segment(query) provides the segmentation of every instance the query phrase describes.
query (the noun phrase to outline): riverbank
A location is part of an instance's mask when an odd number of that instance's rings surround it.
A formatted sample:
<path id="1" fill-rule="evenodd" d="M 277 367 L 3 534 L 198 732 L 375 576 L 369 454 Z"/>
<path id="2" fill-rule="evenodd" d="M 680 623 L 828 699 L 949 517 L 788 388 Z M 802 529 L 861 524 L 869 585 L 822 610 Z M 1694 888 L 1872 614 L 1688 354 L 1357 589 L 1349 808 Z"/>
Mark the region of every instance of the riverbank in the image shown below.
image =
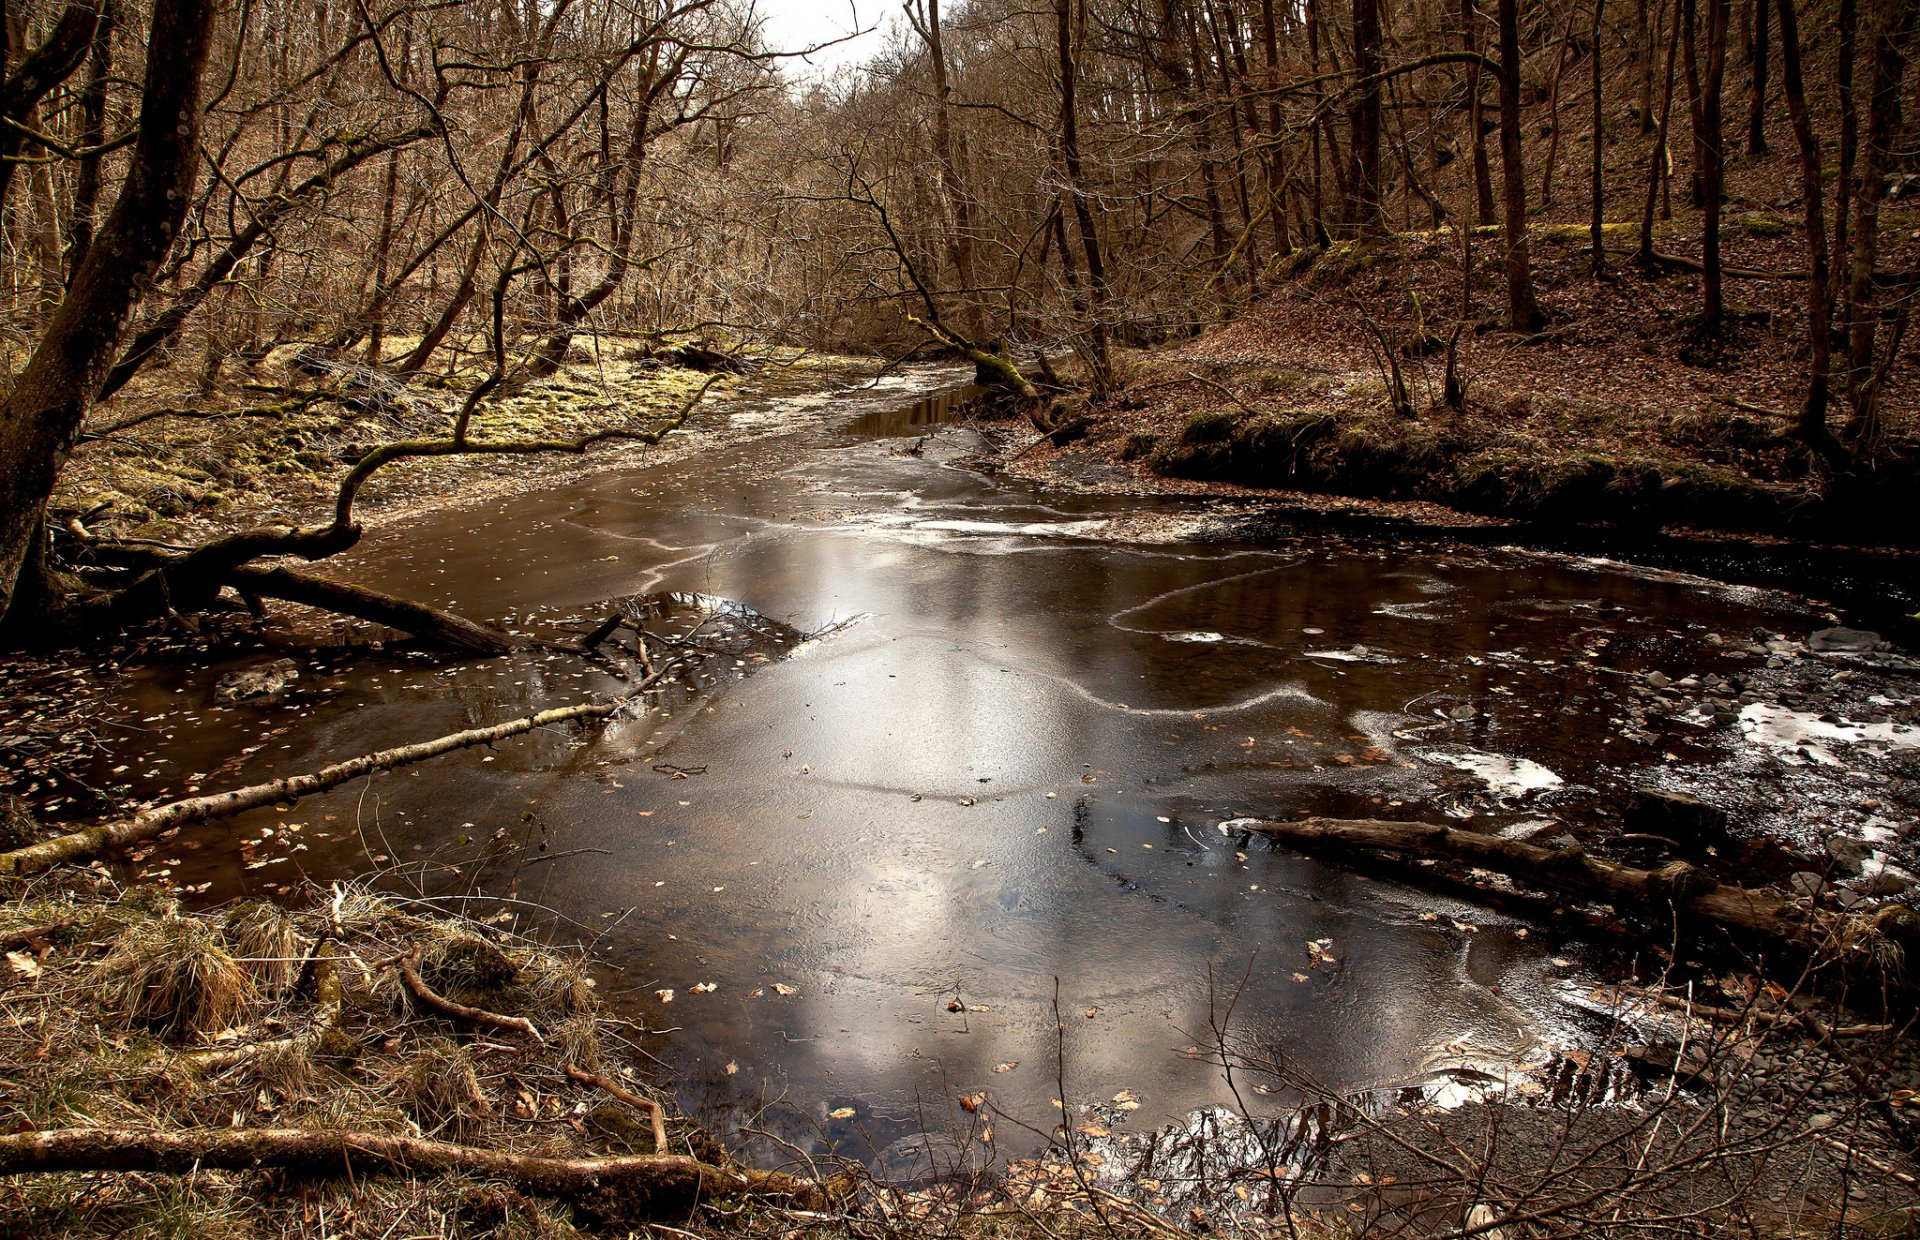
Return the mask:
<path id="1" fill-rule="evenodd" d="M 1628 530 L 1754 533 L 1813 542 L 1882 547 L 1913 546 L 1916 530 L 1901 501 L 1914 479 L 1915 394 L 1898 389 L 1885 393 L 1886 433 L 1875 470 L 1836 473 L 1791 434 L 1804 385 L 1798 285 L 1789 280 L 1741 282 L 1741 302 L 1721 329 L 1705 332 L 1693 320 L 1698 278 L 1685 271 L 1645 272 L 1618 262 L 1604 281 L 1589 278 L 1585 231 L 1557 225 L 1538 228 L 1533 261 L 1550 327 L 1524 336 L 1501 329 L 1497 239 L 1474 237 L 1472 302 L 1462 315 L 1461 239 L 1449 229 L 1297 251 L 1258 302 L 1196 337 L 1122 355 L 1118 388 L 1080 442 L 1031 450 L 1015 469 L 1072 485 L 1131 486 L 1166 493 L 1292 492 L 1321 508 L 1353 505 L 1423 523 L 1524 523 L 1548 528 L 1606 524 Z M 1743 214 L 1730 244 L 1752 268 L 1791 267 L 1789 218 L 1757 209 Z M 1661 245 L 1682 250 L 1687 240 L 1677 225 L 1665 225 Z M 1448 403 L 1449 363 L 1461 394 Z"/>
<path id="2" fill-rule="evenodd" d="M 186 541 L 274 519 L 308 523 L 329 518 L 339 481 L 358 457 L 387 441 L 445 436 L 477 371 L 404 382 L 352 362 L 331 362 L 323 369 L 298 349 L 284 348 L 258 362 L 247 379 L 205 392 L 184 392 L 153 379 L 90 421 L 51 501 L 55 514 L 84 516 L 89 527 L 121 536 Z M 363 520 L 395 521 L 431 509 L 553 487 L 608 468 L 673 462 L 692 452 L 790 429 L 790 422 L 750 416 L 784 402 L 791 406 L 874 378 L 880 364 L 871 359 L 780 350 L 727 357 L 739 372 L 705 358 L 608 336 L 579 346 L 561 370 L 480 405 L 470 430 L 474 440 L 575 439 L 603 431 L 652 431 L 696 400 L 686 425 L 655 444 L 610 438 L 587 451 L 413 459 L 374 476 L 355 503 Z"/>
<path id="3" fill-rule="evenodd" d="M 1754 977 L 1654 977 L 1579 994 L 1596 1034 L 1499 1074 L 1445 1065 L 1420 1082 L 1358 1094 L 1329 1090 L 1300 1071 L 1283 1049 L 1221 1017 L 1214 1042 L 1184 1052 L 1238 1079 L 1252 1106 L 1208 1109 L 1156 1130 L 1131 1129 L 1137 1096 L 1065 1097 L 1047 1149 L 1034 1157 L 997 1158 L 993 1129 L 1023 1122 L 986 1091 L 962 1096 L 953 1130 L 874 1150 L 793 1156 L 776 1172 L 739 1166 L 652 1081 L 649 1029 L 608 1009 L 601 988 L 623 984 L 579 949 L 546 947 L 525 908 L 477 919 L 455 915 L 455 904 L 344 885 L 191 913 L 154 888 L 120 888 L 102 872 L 81 870 L 0 901 L 0 1199 L 10 1237 L 377 1236 L 543 1238 L 668 1234 L 710 1237 L 1045 1237 L 1450 1235 L 1522 1219 L 1545 1234 L 1635 1234 L 1645 1223 L 1739 1224 L 1767 1235 L 1912 1235 L 1917 1185 L 1910 1149 L 1916 1063 L 1904 1035 Z"/>

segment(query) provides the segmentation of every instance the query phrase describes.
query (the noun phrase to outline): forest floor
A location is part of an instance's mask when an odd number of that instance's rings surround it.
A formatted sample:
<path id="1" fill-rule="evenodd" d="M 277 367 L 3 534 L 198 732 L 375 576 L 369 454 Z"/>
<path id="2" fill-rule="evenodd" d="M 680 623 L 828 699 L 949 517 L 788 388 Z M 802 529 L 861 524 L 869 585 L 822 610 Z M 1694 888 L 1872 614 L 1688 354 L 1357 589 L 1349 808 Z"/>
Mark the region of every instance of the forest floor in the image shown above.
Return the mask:
<path id="1" fill-rule="evenodd" d="M 1674 267 L 1652 274 L 1631 265 L 1632 226 L 1607 225 L 1609 275 L 1592 279 L 1586 226 L 1544 222 L 1533 227 L 1532 263 L 1548 327 L 1524 336 L 1502 329 L 1501 241 L 1494 229 L 1477 229 L 1471 239 L 1472 301 L 1463 306 L 1461 233 L 1451 228 L 1342 243 L 1280 259 L 1263 296 L 1231 319 L 1190 339 L 1121 355 L 1118 388 L 1080 442 L 1028 452 L 1010 469 L 1067 488 L 1242 497 L 1279 491 L 1304 507 L 1385 514 L 1424 524 L 1526 523 L 1754 532 L 1817 542 L 1876 546 L 1912 544 L 1915 530 L 1898 498 L 1913 479 L 1920 397 L 1909 384 L 1888 385 L 1879 469 L 1835 475 L 1789 433 L 1804 390 L 1804 280 L 1729 279 L 1729 320 L 1716 332 L 1699 327 L 1699 276 Z M 1726 220 L 1728 263 L 1745 270 L 1793 273 L 1802 263 L 1794 213 L 1748 200 Z M 1457 370 L 1466 395 L 1457 409 L 1444 403 L 1447 345 L 1458 327 Z M 1661 252 L 1688 253 L 1692 220 L 1677 218 L 1656 230 Z M 1906 246 L 1910 207 L 1889 209 L 1889 223 Z M 1397 413 L 1390 398 L 1396 367 L 1409 402 Z M 1836 431 L 1845 428 L 1845 400 L 1837 397 L 1830 416 Z M 1908 343 L 1901 368 L 1920 358 Z"/>

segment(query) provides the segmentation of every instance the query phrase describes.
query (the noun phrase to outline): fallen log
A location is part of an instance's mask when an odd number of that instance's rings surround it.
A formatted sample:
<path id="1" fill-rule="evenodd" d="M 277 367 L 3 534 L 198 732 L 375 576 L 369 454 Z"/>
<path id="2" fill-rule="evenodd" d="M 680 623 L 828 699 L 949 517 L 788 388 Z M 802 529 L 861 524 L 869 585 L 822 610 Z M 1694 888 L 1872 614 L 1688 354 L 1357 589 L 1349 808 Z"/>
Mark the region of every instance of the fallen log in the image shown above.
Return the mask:
<path id="1" fill-rule="evenodd" d="M 488 744 L 533 730 L 573 720 L 609 717 L 649 688 L 678 663 L 672 662 L 663 665 L 622 696 L 611 700 L 550 709 L 502 723 L 458 732 L 430 740 L 370 753 L 306 773 L 215 794 L 192 797 L 148 808 L 132 815 L 0 854 L 0 876 L 30 876 L 61 864 L 147 840 L 175 827 L 237 814 L 327 790 L 373 772 L 409 765 L 463 748 Z"/>
<path id="2" fill-rule="evenodd" d="M 273 598 L 385 625 L 453 648 L 488 655 L 508 653 L 520 645 L 506 633 L 446 611 L 365 587 L 285 567 L 238 566 L 227 571 L 222 579 L 246 596 Z"/>
<path id="3" fill-rule="evenodd" d="M 1568 899 L 1597 901 L 1652 913 L 1664 919 L 1695 918 L 1742 934 L 1804 946 L 1834 929 L 1835 919 L 1769 891 L 1725 885 L 1687 862 L 1675 862 L 1656 870 L 1638 869 L 1593 857 L 1577 846 L 1553 849 L 1473 831 L 1428 823 L 1314 817 L 1292 822 L 1240 819 L 1224 825 L 1257 832 L 1306 848 L 1373 849 L 1397 854 L 1450 859 L 1510 875 L 1528 885 Z"/>
<path id="4" fill-rule="evenodd" d="M 0 1176 L 56 1172 L 151 1172 L 185 1174 L 200 1170 L 284 1169 L 314 1176 L 363 1176 L 385 1172 L 413 1175 L 461 1173 L 502 1180 L 531 1193 L 577 1202 L 616 1203 L 621 1215 L 683 1214 L 705 1200 L 751 1197 L 805 1208 L 822 1208 L 827 1195 L 817 1183 L 783 1173 L 713 1166 L 688 1156 L 664 1155 L 564 1158 L 536 1156 L 386 1133 L 259 1128 L 170 1131 L 111 1128 L 65 1128 L 0 1136 Z"/>

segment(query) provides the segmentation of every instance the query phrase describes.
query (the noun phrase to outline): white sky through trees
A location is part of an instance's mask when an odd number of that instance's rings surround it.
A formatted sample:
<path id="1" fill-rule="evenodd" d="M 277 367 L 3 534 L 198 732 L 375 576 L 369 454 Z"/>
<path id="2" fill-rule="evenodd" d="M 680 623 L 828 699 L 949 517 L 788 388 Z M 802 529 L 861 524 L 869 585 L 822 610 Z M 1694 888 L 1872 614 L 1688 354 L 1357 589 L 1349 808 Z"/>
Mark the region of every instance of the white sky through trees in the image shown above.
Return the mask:
<path id="1" fill-rule="evenodd" d="M 879 0 L 754 0 L 754 11 L 764 18 L 768 46 L 782 50 L 796 51 L 835 40 L 843 40 L 806 57 L 785 62 L 785 72 L 792 77 L 812 77 L 871 58 L 882 49 L 885 33 L 899 17 L 898 4 Z"/>

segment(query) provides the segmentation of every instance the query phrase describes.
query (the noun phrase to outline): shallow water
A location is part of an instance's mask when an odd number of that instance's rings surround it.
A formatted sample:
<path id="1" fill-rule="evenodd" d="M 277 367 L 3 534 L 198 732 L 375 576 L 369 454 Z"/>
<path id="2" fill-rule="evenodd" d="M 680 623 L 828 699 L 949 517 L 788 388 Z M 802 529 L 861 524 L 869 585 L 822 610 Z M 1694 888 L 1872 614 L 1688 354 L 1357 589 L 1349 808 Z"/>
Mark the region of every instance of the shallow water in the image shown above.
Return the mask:
<path id="1" fill-rule="evenodd" d="M 1140 1125 L 1234 1101 L 1216 1071 L 1191 1052 L 1236 987 L 1232 1024 L 1333 1086 L 1370 1086 L 1417 1076 L 1435 1062 L 1525 1063 L 1572 1035 L 1576 1014 L 1550 997 L 1585 951 L 1482 910 L 1291 854 L 1219 824 L 1244 815 L 1472 816 L 1511 833 L 1550 835 L 1591 818 L 1636 783 L 1722 762 L 1741 733 L 1678 726 L 1629 740 L 1616 713 L 1621 678 L 1653 668 L 1706 673 L 1737 663 L 1714 638 L 1806 621 L 1775 596 L 1565 557 L 1407 547 L 1316 531 L 1256 544 L 1197 537 L 1197 514 L 1179 501 L 1056 496 L 964 468 L 977 436 L 899 385 L 816 404 L 797 433 L 437 515 L 376 535 L 339 566 L 356 580 L 543 634 L 590 627 L 615 599 L 677 591 L 680 632 L 706 614 L 694 594 L 741 604 L 725 650 L 656 710 L 591 731 L 558 730 L 462 754 L 163 842 L 142 864 L 207 901 L 368 873 L 512 928 L 590 941 L 617 1003 L 650 1030 L 640 1043 L 678 1071 L 683 1105 L 729 1131 L 752 1126 L 859 1150 L 948 1124 L 953 1096 L 988 1088 L 1003 1108 L 1051 1131 L 1061 1066 L 1070 1098 L 1135 1091 Z M 596 665 L 546 653 L 450 667 L 424 655 L 365 649 L 311 662 L 286 702 L 215 708 L 209 690 L 223 668 L 153 667 L 128 679 L 121 778 L 143 795 L 237 784 L 618 689 Z"/>

